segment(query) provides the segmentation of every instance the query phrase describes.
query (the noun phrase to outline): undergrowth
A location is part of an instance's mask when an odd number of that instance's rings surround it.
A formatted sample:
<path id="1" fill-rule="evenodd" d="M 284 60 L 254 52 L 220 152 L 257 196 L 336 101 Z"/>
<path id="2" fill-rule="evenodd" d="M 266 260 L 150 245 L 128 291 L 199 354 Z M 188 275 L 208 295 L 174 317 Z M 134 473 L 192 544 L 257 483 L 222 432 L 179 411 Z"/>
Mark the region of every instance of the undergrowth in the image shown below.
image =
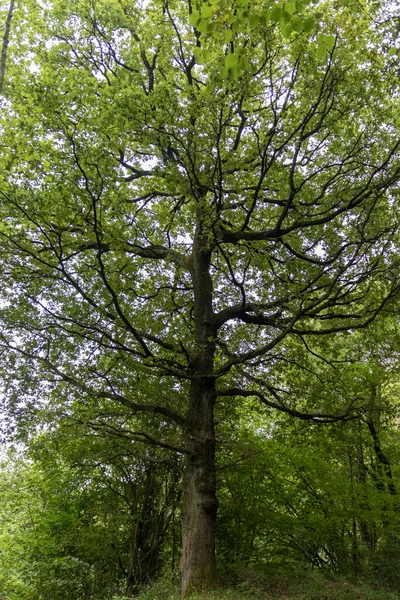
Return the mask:
<path id="1" fill-rule="evenodd" d="M 264 575 L 258 575 L 249 571 L 241 573 L 234 585 L 223 587 L 211 592 L 205 592 L 191 595 L 189 600 L 400 600 L 400 592 L 381 587 L 375 586 L 365 581 L 349 581 L 342 577 L 323 574 L 314 571 L 294 572 L 290 574 L 284 574 L 268 576 Z M 163 579 L 145 588 L 134 600 L 181 600 L 178 586 Z M 115 597 L 111 600 L 132 600 L 129 598 Z"/>

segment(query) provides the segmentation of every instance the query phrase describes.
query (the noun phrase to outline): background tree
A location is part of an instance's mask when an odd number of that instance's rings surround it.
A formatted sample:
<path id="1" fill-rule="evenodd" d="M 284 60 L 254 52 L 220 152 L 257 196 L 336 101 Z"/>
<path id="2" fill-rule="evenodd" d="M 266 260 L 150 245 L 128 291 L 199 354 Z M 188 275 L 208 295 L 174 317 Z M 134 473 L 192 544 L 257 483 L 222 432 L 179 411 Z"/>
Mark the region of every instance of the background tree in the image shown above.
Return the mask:
<path id="1" fill-rule="evenodd" d="M 7 51 L 9 42 L 10 34 L 11 23 L 13 15 L 15 8 L 15 0 L 10 0 L 6 19 L 4 29 L 4 33 L 1 52 L 0 59 L 0 94 L 2 93 L 4 82 L 5 71 L 6 67 Z"/>
<path id="2" fill-rule="evenodd" d="M 282 414 L 269 422 L 261 411 L 257 417 L 257 406 L 243 407 L 228 432 L 220 433 L 220 450 L 217 471 L 219 478 L 220 517 L 218 530 L 219 550 L 225 565 L 229 565 L 236 576 L 248 572 L 249 566 L 262 573 L 295 572 L 300 565 L 346 574 L 351 577 L 371 577 L 376 581 L 398 587 L 397 569 L 392 559 L 397 556 L 399 522 L 397 486 L 398 478 L 398 434 L 396 423 L 398 412 L 397 374 L 394 360 L 396 329 L 380 320 L 376 327 L 361 335 L 351 335 L 340 348 L 335 340 L 330 353 L 326 338 L 323 343 L 324 355 L 317 359 L 317 347 L 313 345 L 313 353 L 304 354 L 302 364 L 298 349 L 286 355 L 286 364 L 281 364 L 281 377 L 295 380 L 305 406 L 310 400 L 310 391 L 318 394 L 321 387 L 336 403 L 341 396 L 364 398 L 365 415 L 357 420 L 321 426 L 308 421 L 294 420 Z M 380 387 L 379 398 L 373 391 Z"/>
<path id="3" fill-rule="evenodd" d="M 115 594 L 133 595 L 142 586 L 159 575 L 162 566 L 170 571 L 178 566 L 171 563 L 176 542 L 169 533 L 174 524 L 181 485 L 177 484 L 181 471 L 156 456 L 132 456 L 131 444 L 84 436 L 82 431 L 70 428 L 52 435 L 37 435 L 26 455 L 10 452 L 0 467 L 0 485 L 2 504 L 0 515 L 1 532 L 0 541 L 0 594 L 10 598 L 62 600 L 68 598 L 82 599 L 110 598 Z"/>
<path id="4" fill-rule="evenodd" d="M 314 19 L 306 3 L 268 4 L 156 1 L 145 5 L 101 0 L 97 2 L 55 3 L 32 7 L 35 16 L 28 21 L 30 6 L 16 13 L 18 37 L 29 39 L 30 53 L 24 56 L 25 44 L 13 45 L 7 94 L 11 113 L 2 117 L 1 232 L 1 277 L 4 295 L 1 311 L 5 389 L 17 412 L 27 415 L 43 401 L 61 418 L 79 412 L 93 426 L 185 456 L 182 565 L 183 591 L 214 585 L 215 577 L 214 531 L 218 503 L 216 496 L 214 407 L 217 400 L 252 398 L 267 407 L 319 423 L 356 416 L 364 402 L 331 401 L 313 394 L 314 402 L 296 403 L 295 382 L 280 377 L 279 367 L 288 351 L 284 341 L 310 347 L 310 338 L 366 327 L 398 290 L 398 129 L 395 87 L 396 57 L 387 51 L 386 31 L 375 24 L 372 2 L 366 13 L 320 5 Z"/>

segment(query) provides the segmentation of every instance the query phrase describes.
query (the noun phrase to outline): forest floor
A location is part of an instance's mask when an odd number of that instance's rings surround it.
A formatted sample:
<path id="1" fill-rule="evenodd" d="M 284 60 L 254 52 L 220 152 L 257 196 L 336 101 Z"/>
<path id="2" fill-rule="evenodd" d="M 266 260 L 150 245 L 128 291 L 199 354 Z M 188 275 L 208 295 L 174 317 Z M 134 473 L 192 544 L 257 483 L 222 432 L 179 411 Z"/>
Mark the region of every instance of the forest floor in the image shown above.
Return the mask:
<path id="1" fill-rule="evenodd" d="M 288 575 L 282 575 L 268 580 L 248 574 L 234 586 L 222 588 L 216 591 L 193 595 L 189 600 L 400 600 L 400 590 L 394 590 L 362 581 L 349 581 L 343 578 L 323 575 L 315 572 L 304 572 L 302 577 L 298 572 L 294 576 Z M 181 600 L 178 587 L 173 586 L 165 581 L 160 581 L 145 589 L 136 600 Z M 129 600 L 116 598 L 113 600 Z"/>

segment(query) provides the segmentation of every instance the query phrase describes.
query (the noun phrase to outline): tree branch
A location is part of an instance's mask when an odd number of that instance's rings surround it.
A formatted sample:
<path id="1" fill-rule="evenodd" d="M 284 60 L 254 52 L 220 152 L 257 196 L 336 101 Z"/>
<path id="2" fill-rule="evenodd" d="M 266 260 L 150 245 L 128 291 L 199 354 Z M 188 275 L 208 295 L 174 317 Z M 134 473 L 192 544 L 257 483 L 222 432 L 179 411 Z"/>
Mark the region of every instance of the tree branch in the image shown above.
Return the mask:
<path id="1" fill-rule="evenodd" d="M 353 408 L 352 403 L 342 415 L 338 415 L 327 413 L 308 413 L 296 410 L 286 406 L 282 402 L 276 391 L 270 386 L 266 386 L 269 392 L 279 401 L 275 402 L 268 400 L 264 394 L 257 390 L 245 390 L 241 388 L 234 388 L 217 390 L 217 396 L 228 397 L 233 397 L 237 396 L 244 397 L 256 397 L 266 406 L 298 418 L 302 420 L 306 420 L 318 423 L 330 423 L 340 421 L 344 421 L 353 420 L 359 418 L 365 409 Z M 350 414 L 355 411 L 359 412 L 354 415 Z"/>

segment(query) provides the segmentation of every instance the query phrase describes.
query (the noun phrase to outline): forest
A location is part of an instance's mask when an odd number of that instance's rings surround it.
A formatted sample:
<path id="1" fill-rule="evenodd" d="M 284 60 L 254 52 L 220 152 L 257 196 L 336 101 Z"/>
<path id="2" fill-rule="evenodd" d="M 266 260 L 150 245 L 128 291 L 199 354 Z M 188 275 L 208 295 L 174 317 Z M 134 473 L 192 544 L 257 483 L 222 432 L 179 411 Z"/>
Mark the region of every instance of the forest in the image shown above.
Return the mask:
<path id="1" fill-rule="evenodd" d="M 180 597 L 208 600 L 395 600 L 400 598 L 400 113 L 400 5 L 390 0 L 69 0 L 2 0 L 0 7 L 0 435 L 0 600 L 175 600 Z"/>

